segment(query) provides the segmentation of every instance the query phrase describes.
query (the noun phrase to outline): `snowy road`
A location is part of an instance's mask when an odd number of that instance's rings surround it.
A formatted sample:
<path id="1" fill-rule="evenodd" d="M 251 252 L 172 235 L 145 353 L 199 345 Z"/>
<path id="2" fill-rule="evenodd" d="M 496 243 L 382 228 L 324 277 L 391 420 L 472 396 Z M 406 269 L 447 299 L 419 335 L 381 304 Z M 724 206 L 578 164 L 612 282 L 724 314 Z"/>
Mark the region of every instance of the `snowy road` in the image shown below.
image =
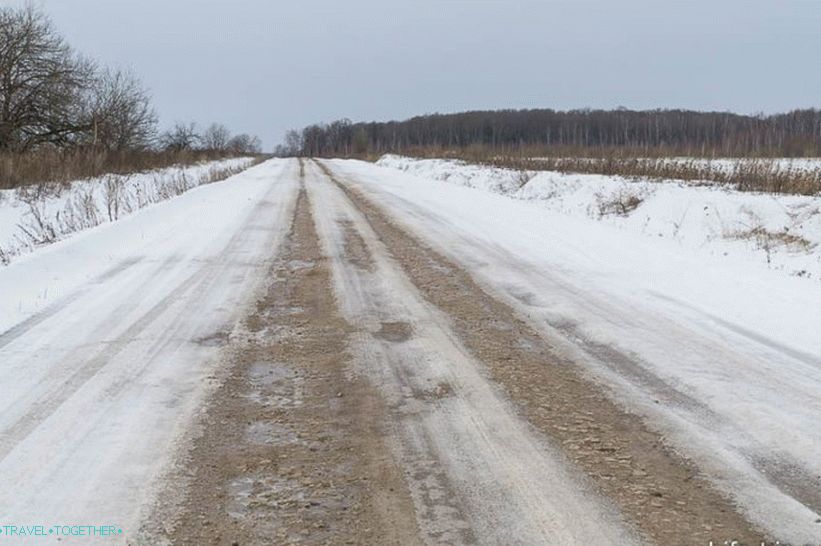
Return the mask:
<path id="1" fill-rule="evenodd" d="M 266 163 L 221 183 L 196 188 L 180 197 L 44 249 L 0 271 L 0 371 L 0 523 L 16 525 L 115 525 L 132 537 L 145 505 L 152 497 L 158 477 L 172 458 L 176 442 L 184 435 L 208 385 L 217 354 L 286 229 L 296 192 L 290 164 Z"/>
<path id="2" fill-rule="evenodd" d="M 631 544 L 635 542 L 612 507 L 596 499 L 586 484 L 566 468 L 561 457 L 533 436 L 506 400 L 483 375 L 482 367 L 459 340 L 448 315 L 433 307 L 395 261 L 402 249 L 382 244 L 360 209 L 313 164 L 305 175 L 319 234 L 333 263 L 335 284 L 344 316 L 366 334 L 353 341 L 357 364 L 380 386 L 391 407 L 396 408 L 397 456 L 406 472 L 421 532 L 428 543 L 549 544 Z"/>
<path id="3" fill-rule="evenodd" d="M 798 543 L 821 543 L 821 431 L 821 338 L 821 296 L 804 281 L 764 271 L 746 271 L 605 226 L 562 217 L 529 204 L 353 161 L 272 160 L 217 185 L 213 183 L 22 257 L 0 273 L 0 525 L 116 525 L 131 543 L 281 543 L 548 544 L 704 543 L 767 538 Z"/>
<path id="4" fill-rule="evenodd" d="M 678 451 L 691 458 L 719 489 L 732 496 L 749 518 L 781 541 L 821 543 L 821 335 L 821 293 L 815 281 L 786 277 L 779 272 L 726 262 L 687 250 L 672 243 L 635 236 L 606 225 L 552 213 L 529 203 L 352 161 L 328 162 L 341 180 L 384 208 L 405 228 L 470 271 L 486 289 L 510 305 L 538 331 L 607 388 L 629 409 L 642 415 Z"/>

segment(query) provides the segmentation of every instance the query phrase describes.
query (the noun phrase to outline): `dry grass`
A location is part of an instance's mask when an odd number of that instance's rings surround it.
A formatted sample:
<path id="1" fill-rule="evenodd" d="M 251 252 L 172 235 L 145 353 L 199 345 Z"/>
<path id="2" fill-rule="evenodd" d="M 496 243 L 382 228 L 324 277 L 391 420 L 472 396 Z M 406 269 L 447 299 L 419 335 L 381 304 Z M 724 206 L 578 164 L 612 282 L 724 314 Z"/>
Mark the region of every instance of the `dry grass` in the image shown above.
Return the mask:
<path id="1" fill-rule="evenodd" d="M 765 251 L 768 265 L 772 262 L 772 253 L 776 250 L 780 248 L 797 253 L 806 253 L 812 250 L 815 246 L 815 244 L 803 237 L 792 233 L 786 230 L 776 232 L 768 230 L 764 227 L 759 225 L 745 230 L 732 233 L 727 236 L 729 239 L 752 241 L 757 249 Z"/>
<path id="2" fill-rule="evenodd" d="M 762 226 L 758 226 L 732 234 L 732 238 L 737 239 L 754 241 L 758 247 L 763 249 L 777 247 L 783 247 L 795 251 L 805 252 L 810 250 L 814 247 L 813 243 L 801 236 L 790 233 L 786 231 L 773 232 L 768 230 Z"/>
<path id="3" fill-rule="evenodd" d="M 716 183 L 730 186 L 739 191 L 749 191 L 809 195 L 821 194 L 821 169 L 784 168 L 775 161 L 768 159 L 732 159 L 732 168 L 723 168 L 711 162 L 694 159 L 685 159 L 672 161 L 668 158 L 561 158 L 537 158 L 494 157 L 481 162 L 497 167 L 510 168 L 518 170 L 551 171 L 570 173 L 596 174 L 656 180 L 678 180 L 694 183 Z"/>
<path id="4" fill-rule="evenodd" d="M 612 215 L 627 216 L 636 209 L 643 203 L 644 199 L 636 193 L 625 190 L 622 190 L 619 194 L 611 198 L 607 199 L 600 197 L 597 200 L 598 211 L 600 217 Z"/>
<path id="5" fill-rule="evenodd" d="M 122 153 L 81 150 L 65 151 L 54 149 L 46 149 L 31 153 L 19 154 L 8 153 L 0 155 L 0 189 L 10 189 L 45 183 L 65 183 L 75 180 L 102 176 L 108 174 L 126 174 L 164 168 L 176 165 L 190 165 L 201 161 L 219 159 L 226 156 L 207 152 L 194 151 L 168 152 L 143 151 Z"/>
<path id="6" fill-rule="evenodd" d="M 135 181 L 131 174 L 107 174 L 97 179 L 95 183 L 75 186 L 50 182 L 20 186 L 15 190 L 16 198 L 26 206 L 29 214 L 25 221 L 18 224 L 19 233 L 16 239 L 26 247 L 32 248 L 54 242 L 66 235 L 92 227 L 108 221 L 115 221 L 121 217 L 151 204 L 166 200 L 184 193 L 196 186 L 218 182 L 240 173 L 248 168 L 261 162 L 265 158 L 259 158 L 248 165 L 223 167 L 213 166 L 201 176 L 193 178 L 182 169 L 153 172 L 151 181 Z M 7 265 L 19 250 L 0 248 L 0 265 Z M 67 198 L 58 211 L 48 209 L 50 199 L 64 194 Z M 102 190 L 102 199 L 95 197 L 95 190 Z"/>
<path id="7" fill-rule="evenodd" d="M 638 150 L 617 149 L 601 150 L 591 155 L 591 149 L 563 149 L 566 155 L 558 156 L 554 154 L 562 150 L 522 149 L 512 152 L 506 152 L 481 146 L 471 146 L 457 150 L 447 150 L 431 148 L 421 148 L 403 152 L 414 157 L 462 159 L 469 162 L 522 171 L 554 171 L 566 173 L 596 174 L 655 180 L 677 180 L 698 184 L 720 184 L 729 186 L 739 191 L 749 191 L 809 195 L 821 194 L 821 168 L 807 169 L 783 166 L 772 158 L 739 158 L 729 159 L 730 169 L 699 157 L 679 158 L 674 154 L 658 156 L 659 150 Z"/>
<path id="8" fill-rule="evenodd" d="M 249 168 L 259 164 L 267 159 L 263 157 L 258 157 L 249 165 L 244 166 L 222 167 L 211 167 L 204 180 L 203 184 L 213 183 L 222 181 L 230 177 L 238 174 L 248 169 Z"/>

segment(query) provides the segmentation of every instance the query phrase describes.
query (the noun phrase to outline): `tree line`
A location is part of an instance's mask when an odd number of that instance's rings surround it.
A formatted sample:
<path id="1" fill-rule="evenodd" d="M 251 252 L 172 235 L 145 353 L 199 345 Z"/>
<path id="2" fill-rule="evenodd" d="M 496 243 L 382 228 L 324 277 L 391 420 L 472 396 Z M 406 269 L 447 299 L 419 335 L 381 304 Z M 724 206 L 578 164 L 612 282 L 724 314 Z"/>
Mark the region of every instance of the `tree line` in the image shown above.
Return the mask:
<path id="1" fill-rule="evenodd" d="M 616 110 L 583 110 L 560 111 L 545 109 L 482 111 L 417 116 L 404 121 L 354 123 L 345 119 L 326 124 L 314 124 L 299 130 L 288 131 L 284 143 L 276 149 L 277 155 L 330 156 L 352 156 L 369 154 L 458 151 L 473 147 L 513 153 L 538 151 L 547 155 L 565 154 L 586 155 L 624 153 L 648 155 L 671 154 L 706 156 L 821 156 L 821 110 L 808 109 L 770 115 L 744 115 L 726 112 L 706 112 L 686 110 L 654 110 L 638 111 L 621 108 Z"/>
<path id="2" fill-rule="evenodd" d="M 36 8 L 30 6 L 25 8 L 0 7 L 0 154 L 21 154 L 44 150 L 77 150 L 118 153 L 196 150 L 236 154 L 259 153 L 261 146 L 259 138 L 249 135 L 232 135 L 222 124 L 213 124 L 201 132 L 191 123 L 179 123 L 164 133 L 158 132 L 158 119 L 148 92 L 137 77 L 130 72 L 103 67 L 74 50 L 56 30 L 48 17 Z"/>

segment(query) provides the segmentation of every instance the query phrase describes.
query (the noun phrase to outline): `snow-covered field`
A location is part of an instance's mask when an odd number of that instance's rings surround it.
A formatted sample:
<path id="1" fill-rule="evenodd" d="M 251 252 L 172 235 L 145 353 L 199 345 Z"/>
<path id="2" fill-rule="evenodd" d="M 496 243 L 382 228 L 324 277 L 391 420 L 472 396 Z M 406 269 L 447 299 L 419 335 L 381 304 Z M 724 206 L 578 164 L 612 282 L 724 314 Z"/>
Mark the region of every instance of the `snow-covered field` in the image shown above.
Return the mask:
<path id="1" fill-rule="evenodd" d="M 507 301 L 524 318 L 608 388 L 627 408 L 640 414 L 664 434 L 672 447 L 692 459 L 721 490 L 729 491 L 747 516 L 784 542 L 817 543 L 821 538 L 821 439 L 821 291 L 818 284 L 821 198 L 742 194 L 720 189 L 631 182 L 599 176 L 569 176 L 543 172 L 522 186 L 518 174 L 448 161 L 419 161 L 387 156 L 376 165 L 350 161 L 332 162 L 340 177 L 391 212 L 396 221 L 471 271 L 488 290 Z M 757 240 L 736 235 L 760 226 L 772 233 L 790 233 L 808 240 L 807 246 L 772 245 L 768 255 Z M 627 216 L 601 209 L 627 191 L 643 200 Z"/>
<path id="2" fill-rule="evenodd" d="M 666 158 L 665 161 L 683 164 L 694 164 L 708 166 L 712 168 L 722 169 L 726 172 L 730 172 L 738 167 L 751 164 L 772 163 L 777 170 L 808 171 L 816 171 L 821 169 L 821 158 L 788 158 L 762 159 L 750 158 L 715 158 L 711 159 L 680 157 Z"/>
<path id="3" fill-rule="evenodd" d="M 26 187 L 14 190 L 0 190 L 0 266 L 9 263 L 14 257 L 63 238 L 70 234 L 107 222 L 114 221 L 136 210 L 180 194 L 192 188 L 213 180 L 213 175 L 227 170 L 232 171 L 247 167 L 252 163 L 253 158 L 234 158 L 200 163 L 196 165 L 160 169 L 126 175 L 108 175 L 92 179 L 75 181 L 67 185 L 52 184 Z"/>
<path id="4" fill-rule="evenodd" d="M 532 201 L 549 210 L 570 216 L 602 222 L 619 229 L 654 238 L 660 238 L 729 262 L 779 270 L 788 275 L 821 279 L 821 196 L 776 195 L 734 191 L 720 186 L 699 186 L 674 182 L 637 181 L 619 177 L 588 174 L 565 174 L 554 172 L 522 172 L 469 164 L 453 160 L 421 160 L 389 155 L 378 160 L 378 165 L 401 170 L 413 175 L 498 193 L 515 199 Z M 821 164 L 814 160 L 784 160 L 795 168 L 821 168 Z"/>
<path id="5" fill-rule="evenodd" d="M 710 158 L 688 157 L 665 157 L 663 158 L 636 158 L 637 161 L 655 164 L 659 162 L 670 165 L 677 165 L 730 174 L 734 172 L 754 165 L 765 166 L 776 172 L 790 171 L 797 172 L 817 171 L 821 169 L 821 158 Z M 533 160 L 549 162 L 554 158 L 534 157 Z M 586 160 L 593 163 L 603 161 L 598 158 L 590 158 Z"/>

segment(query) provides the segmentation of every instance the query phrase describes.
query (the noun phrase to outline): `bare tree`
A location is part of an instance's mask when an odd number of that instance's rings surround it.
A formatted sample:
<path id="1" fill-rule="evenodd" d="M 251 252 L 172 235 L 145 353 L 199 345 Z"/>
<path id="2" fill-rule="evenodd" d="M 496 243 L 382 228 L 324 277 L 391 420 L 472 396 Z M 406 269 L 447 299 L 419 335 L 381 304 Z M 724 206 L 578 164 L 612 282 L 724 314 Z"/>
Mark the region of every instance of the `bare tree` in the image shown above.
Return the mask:
<path id="1" fill-rule="evenodd" d="M 187 124 L 178 122 L 170 129 L 161 135 L 160 140 L 160 145 L 167 150 L 177 152 L 191 150 L 197 147 L 201 139 L 196 129 L 196 124 L 192 122 Z"/>
<path id="2" fill-rule="evenodd" d="M 91 143 L 104 149 L 117 151 L 145 149 L 149 146 L 156 133 L 157 117 L 151 105 L 150 97 L 137 78 L 128 72 L 107 70 L 103 70 L 98 75 L 91 93 L 88 117 L 90 129 L 89 136 Z"/>
<path id="3" fill-rule="evenodd" d="M 201 145 L 204 149 L 212 151 L 224 152 L 228 149 L 228 145 L 231 138 L 231 133 L 224 125 L 216 123 L 212 123 L 205 131 L 202 136 Z"/>
<path id="4" fill-rule="evenodd" d="M 250 139 L 249 145 L 246 152 L 253 154 L 260 154 L 262 151 L 262 143 L 261 139 L 257 136 L 253 135 Z"/>
<path id="5" fill-rule="evenodd" d="M 419 116 L 403 121 L 353 123 L 345 119 L 326 124 L 313 124 L 302 129 L 301 150 L 302 155 L 340 155 L 410 151 L 422 148 L 455 150 L 482 149 L 519 153 L 529 146 L 534 153 L 562 156 L 592 153 L 603 156 L 615 154 L 690 155 L 726 156 L 731 155 L 762 155 L 813 156 L 821 154 L 821 110 L 808 109 L 779 114 L 750 116 L 725 112 L 705 112 L 685 110 L 651 110 L 637 111 L 620 108 L 613 110 L 580 110 L 556 111 L 551 109 L 472 111 L 450 114 L 434 114 Z"/>
<path id="6" fill-rule="evenodd" d="M 257 154 L 261 152 L 261 141 L 257 136 L 253 136 L 246 134 L 239 134 L 233 137 L 232 137 L 228 144 L 228 150 L 236 154 Z"/>
<path id="7" fill-rule="evenodd" d="M 32 7 L 20 9 L 0 7 L 0 149 L 24 151 L 45 143 L 68 144 L 89 127 L 84 117 L 82 96 L 93 80 L 94 65 L 74 52 L 56 31 L 47 17 Z"/>
<path id="8" fill-rule="evenodd" d="M 296 130 L 290 130 L 286 132 L 285 138 L 284 149 L 285 155 L 292 156 L 300 155 L 299 154 L 302 148 L 302 136 L 300 132 Z"/>

